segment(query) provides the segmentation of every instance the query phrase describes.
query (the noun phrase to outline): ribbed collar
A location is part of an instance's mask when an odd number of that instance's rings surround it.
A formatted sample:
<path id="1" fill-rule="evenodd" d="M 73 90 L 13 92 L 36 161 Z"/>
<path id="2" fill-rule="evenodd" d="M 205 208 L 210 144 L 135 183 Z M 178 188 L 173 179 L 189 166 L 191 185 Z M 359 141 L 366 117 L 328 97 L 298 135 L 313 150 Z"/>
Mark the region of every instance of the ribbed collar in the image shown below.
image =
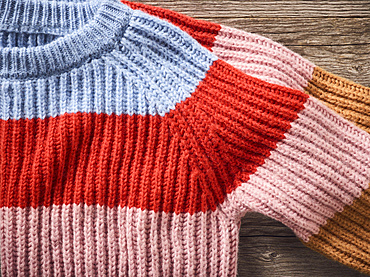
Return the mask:
<path id="1" fill-rule="evenodd" d="M 129 22 L 132 12 L 130 8 L 116 0 L 95 0 L 77 3 L 60 1 L 34 0 L 0 0 L 0 30 L 13 32 L 41 33 L 61 35 L 62 36 L 45 45 L 33 47 L 10 47 L 0 48 L 0 77 L 7 78 L 16 78 L 39 77 L 65 71 L 81 64 L 87 60 L 99 56 L 112 49 L 123 35 Z"/>

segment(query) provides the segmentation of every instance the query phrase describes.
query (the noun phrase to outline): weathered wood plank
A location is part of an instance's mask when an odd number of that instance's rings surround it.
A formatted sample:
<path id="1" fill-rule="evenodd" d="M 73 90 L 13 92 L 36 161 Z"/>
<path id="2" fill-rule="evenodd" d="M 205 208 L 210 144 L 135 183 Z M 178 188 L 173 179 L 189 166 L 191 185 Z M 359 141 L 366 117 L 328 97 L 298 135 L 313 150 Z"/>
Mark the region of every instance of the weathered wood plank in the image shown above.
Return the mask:
<path id="1" fill-rule="evenodd" d="M 287 46 L 288 48 L 301 55 L 315 64 L 330 72 L 351 80 L 365 86 L 370 87 L 370 44 L 368 45 L 358 45 L 326 46 Z"/>
<path id="2" fill-rule="evenodd" d="M 238 271 L 238 276 L 267 276 L 272 277 L 289 276 L 293 276 L 342 277 L 363 277 L 367 276 L 349 268 L 335 261 L 329 259 L 303 245 L 291 230 L 281 223 L 258 213 L 247 213 L 242 219 L 239 242 Z"/>
<path id="3" fill-rule="evenodd" d="M 283 224 L 266 216 L 264 216 L 258 213 L 252 212 L 245 215 L 242 220 L 239 236 L 242 237 L 256 237 L 261 236 L 282 237 L 296 237 L 292 230 L 288 228 Z"/>
<path id="4" fill-rule="evenodd" d="M 274 235 L 274 228 L 268 228 L 263 232 L 271 234 L 266 236 L 241 236 L 239 243 L 238 268 L 238 275 L 242 277 L 247 276 L 257 277 L 264 276 L 274 277 L 287 276 L 294 276 L 337 277 L 363 277 L 367 276 L 349 268 L 335 261 L 328 259 L 320 254 L 311 250 L 305 246 L 295 237 L 278 237 Z M 248 215 L 246 215 L 247 219 L 242 225 L 242 229 L 248 230 L 253 223 L 248 221 Z M 259 225 L 255 221 L 253 225 Z M 261 220 L 264 220 L 261 215 Z"/>
<path id="5" fill-rule="evenodd" d="M 320 17 L 370 17 L 370 1 L 344 1 L 340 0 L 328 1 L 289 1 L 285 0 L 281 1 L 273 1 L 269 0 L 259 1 L 241 1 L 235 0 L 221 1 L 213 0 L 191 1 L 177 1 L 165 0 L 155 1 L 141 0 L 140 2 L 171 9 L 177 11 L 199 18 L 233 18 L 256 17 L 269 17 L 273 18 L 280 17 L 311 17 L 315 18 Z"/>

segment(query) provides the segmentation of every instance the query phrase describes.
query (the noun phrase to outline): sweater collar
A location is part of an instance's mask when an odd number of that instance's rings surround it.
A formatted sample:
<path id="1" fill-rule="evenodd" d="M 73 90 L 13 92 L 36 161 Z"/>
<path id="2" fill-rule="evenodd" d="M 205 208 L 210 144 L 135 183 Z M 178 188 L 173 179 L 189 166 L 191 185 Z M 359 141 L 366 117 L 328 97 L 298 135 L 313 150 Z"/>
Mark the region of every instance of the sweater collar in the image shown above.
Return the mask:
<path id="1" fill-rule="evenodd" d="M 39 0 L 0 0 L 0 30 L 12 32 L 39 33 L 53 34 L 62 36 L 47 44 L 33 47 L 8 47 L 0 48 L 0 78 L 35 78 L 66 71 L 83 63 L 92 58 L 98 58 L 104 53 L 113 49 L 124 33 L 129 23 L 132 11 L 129 7 L 116 0 L 89 1 L 76 3 L 70 2 Z"/>

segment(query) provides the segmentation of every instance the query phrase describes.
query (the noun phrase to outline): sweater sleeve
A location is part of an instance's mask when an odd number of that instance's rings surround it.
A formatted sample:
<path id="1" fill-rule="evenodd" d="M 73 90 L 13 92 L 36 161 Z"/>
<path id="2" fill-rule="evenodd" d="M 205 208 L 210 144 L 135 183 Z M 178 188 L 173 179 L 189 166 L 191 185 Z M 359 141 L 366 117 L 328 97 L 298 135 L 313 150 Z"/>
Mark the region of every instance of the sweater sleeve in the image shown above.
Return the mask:
<path id="1" fill-rule="evenodd" d="M 135 62 L 142 67 L 141 57 L 151 50 L 154 41 L 151 37 L 143 39 L 141 33 L 156 33 L 162 40 L 157 39 L 158 48 L 164 50 L 155 57 L 166 57 L 164 64 L 155 59 L 151 68 L 147 63 L 137 82 L 142 82 L 147 74 L 149 85 L 158 87 L 162 94 L 147 94 L 154 99 L 160 99 L 154 108 L 159 111 L 163 121 L 169 124 L 170 136 L 182 144 L 175 151 L 182 155 L 179 171 L 170 173 L 179 180 L 176 188 L 170 187 L 177 204 L 166 206 L 167 211 L 198 213 L 222 208 L 231 218 L 240 219 L 247 211 L 257 211 L 280 221 L 292 229 L 304 243 L 314 248 L 313 240 L 337 214 L 342 214 L 346 207 L 354 207 L 355 201 L 361 204 L 354 212 L 359 217 L 359 223 L 347 226 L 339 224 L 338 232 L 334 237 L 325 240 L 328 246 L 323 252 L 333 258 L 358 269 L 370 272 L 367 246 L 367 224 L 370 214 L 366 214 L 368 203 L 366 191 L 369 183 L 370 139 L 368 134 L 339 116 L 334 112 L 304 92 L 264 81 L 248 75 L 212 55 L 172 26 L 170 30 L 179 36 L 175 39 L 157 31 L 171 26 L 137 12 L 132 19 L 139 27 L 132 25 L 127 30 L 124 51 L 115 59 L 127 64 L 127 51 L 135 51 Z M 196 89 L 187 95 L 180 90 L 196 83 Z M 159 73 L 165 76 L 168 86 L 157 78 Z M 343 242 L 340 249 L 330 249 L 337 246 L 336 238 Z M 137 51 L 131 47 L 137 43 L 142 45 Z M 195 79 L 196 73 L 206 69 L 206 74 L 201 74 Z M 176 49 L 177 56 L 170 55 L 172 49 Z M 358 237 L 360 241 L 353 243 L 353 236 Z M 353 232 L 354 228 L 360 228 L 358 234 Z M 356 247 L 355 256 L 350 252 Z M 184 96 L 174 102 L 178 95 Z M 176 185 L 168 182 L 165 186 Z M 144 88 L 148 85 L 136 85 Z M 320 241 L 319 246 L 326 245 Z M 330 228 L 329 233 L 335 232 Z"/>
<path id="2" fill-rule="evenodd" d="M 327 256 L 364 272 L 370 272 L 369 243 L 369 225 L 370 139 L 368 134 L 340 116 L 316 99 L 300 91 L 272 84 L 247 75 L 221 60 L 217 60 L 213 64 L 206 77 L 199 85 L 191 98 L 177 107 L 176 114 L 180 113 L 198 137 L 206 136 L 203 145 L 207 152 L 207 163 L 201 160 L 199 167 L 207 171 L 206 164 L 217 167 L 216 176 L 209 179 L 213 186 L 212 190 L 216 196 L 220 189 L 225 191 L 225 198 L 221 205 L 231 216 L 239 219 L 249 211 L 256 211 L 275 219 L 291 228 L 303 243 Z"/>
<path id="3" fill-rule="evenodd" d="M 370 274 L 370 243 L 368 239 L 370 230 L 370 191 L 368 187 L 369 177 L 369 136 L 344 119 L 349 120 L 362 129 L 368 131 L 369 123 L 366 103 L 370 89 L 325 71 L 282 45 L 262 36 L 192 18 L 173 11 L 132 2 L 122 1 L 135 9 L 139 9 L 175 24 L 220 58 L 258 80 L 242 74 L 218 60 L 194 95 L 203 103 L 190 100 L 189 107 L 199 107 L 194 119 L 187 117 L 192 122 L 196 122 L 195 130 L 201 137 L 206 134 L 209 139 L 206 147 L 214 164 L 218 166 L 217 177 L 210 178 L 210 182 L 225 184 L 219 188 L 212 188 L 215 194 L 225 191 L 227 195 L 223 206 L 230 210 L 233 216 L 239 217 L 251 210 L 267 215 L 284 223 L 294 231 L 304 244 L 328 257 L 361 271 Z M 326 106 L 311 97 L 306 97 L 286 87 L 302 91 L 321 100 Z M 223 196 L 209 196 L 214 200 Z M 209 115 L 212 121 L 206 120 Z M 285 88 L 273 84 L 283 85 Z"/>

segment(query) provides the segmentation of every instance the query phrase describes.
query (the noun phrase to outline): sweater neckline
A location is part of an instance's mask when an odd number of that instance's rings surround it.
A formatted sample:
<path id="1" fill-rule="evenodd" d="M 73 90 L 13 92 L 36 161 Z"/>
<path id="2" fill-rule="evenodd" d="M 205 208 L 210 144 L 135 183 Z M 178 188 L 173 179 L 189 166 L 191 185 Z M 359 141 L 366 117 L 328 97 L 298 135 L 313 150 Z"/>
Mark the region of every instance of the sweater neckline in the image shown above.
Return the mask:
<path id="1" fill-rule="evenodd" d="M 60 1 L 36 0 L 0 0 L 0 30 L 12 32 L 39 33 L 62 35 L 53 41 L 44 45 L 28 47 L 0 47 L 0 78 L 37 78 L 59 72 L 64 72 L 93 58 L 98 58 L 103 54 L 114 49 L 128 26 L 132 13 L 132 9 L 117 0 L 95 0 L 77 3 Z"/>

